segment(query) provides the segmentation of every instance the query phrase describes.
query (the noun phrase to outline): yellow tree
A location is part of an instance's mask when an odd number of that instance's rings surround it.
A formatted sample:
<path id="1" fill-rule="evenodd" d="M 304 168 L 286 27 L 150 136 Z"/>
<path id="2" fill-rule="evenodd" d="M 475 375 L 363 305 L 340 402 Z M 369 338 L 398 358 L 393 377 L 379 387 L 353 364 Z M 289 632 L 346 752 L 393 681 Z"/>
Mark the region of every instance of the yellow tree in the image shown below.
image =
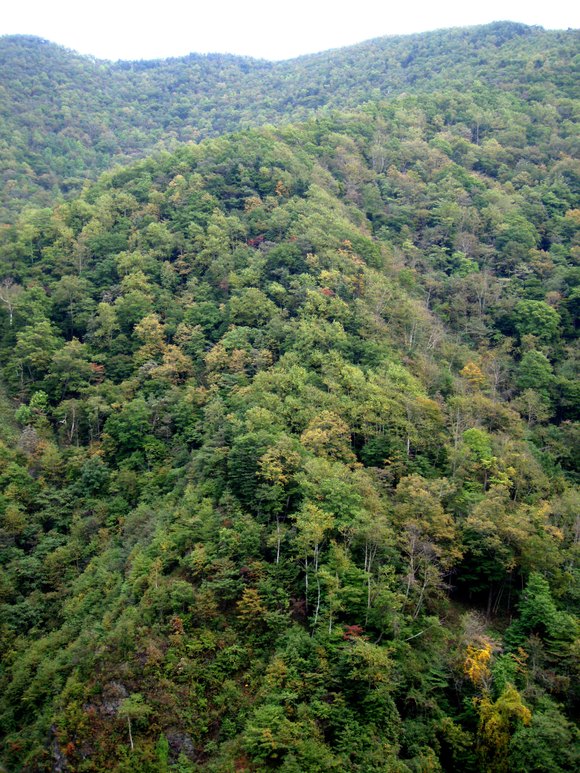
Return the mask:
<path id="1" fill-rule="evenodd" d="M 335 519 L 332 514 L 307 501 L 295 517 L 296 524 L 298 532 L 297 543 L 304 560 L 306 601 L 308 602 L 309 581 L 309 571 L 312 566 L 316 585 L 317 593 L 314 617 L 314 624 L 317 624 L 321 600 L 321 587 L 319 571 L 320 557 L 320 550 L 327 532 L 333 527 Z"/>
<path id="2" fill-rule="evenodd" d="M 464 663 L 464 673 L 476 687 L 481 688 L 487 691 L 490 689 L 492 680 L 490 665 L 492 654 L 492 648 L 490 642 L 483 642 L 481 646 L 476 646 L 470 643 L 467 647 L 466 655 Z"/>
<path id="3" fill-rule="evenodd" d="M 415 591 L 413 618 L 417 618 L 428 593 L 442 586 L 442 578 L 461 557 L 462 551 L 457 539 L 457 530 L 452 517 L 444 510 L 441 500 L 451 490 L 447 480 L 428 481 L 417 474 L 401 479 L 396 491 L 393 516 L 395 524 L 400 528 L 400 542 L 408 561 L 405 596 L 409 601 L 412 596 L 411 591 Z"/>
<path id="4" fill-rule="evenodd" d="M 509 743 L 514 733 L 523 725 L 529 725 L 532 717 L 530 710 L 523 704 L 521 696 L 513 685 L 508 684 L 499 698 L 493 703 L 487 692 L 478 702 L 479 721 L 477 748 L 483 764 L 483 769 L 488 773 L 509 773 Z"/>
<path id="5" fill-rule="evenodd" d="M 134 331 L 137 338 L 142 341 L 142 345 L 135 355 L 135 361 L 138 366 L 149 361 L 158 362 L 165 350 L 165 330 L 157 314 L 149 314 L 143 318 L 135 327 Z"/>

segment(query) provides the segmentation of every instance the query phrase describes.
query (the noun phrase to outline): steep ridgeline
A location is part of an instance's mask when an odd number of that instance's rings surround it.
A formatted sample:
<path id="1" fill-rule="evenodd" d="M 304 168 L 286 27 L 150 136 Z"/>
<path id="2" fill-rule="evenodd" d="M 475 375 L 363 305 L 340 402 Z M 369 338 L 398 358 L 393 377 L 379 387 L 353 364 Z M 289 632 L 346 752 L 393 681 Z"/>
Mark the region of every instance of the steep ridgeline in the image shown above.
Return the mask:
<path id="1" fill-rule="evenodd" d="M 578 598 L 577 385 L 574 381 L 578 267 L 578 165 L 573 159 L 571 101 L 552 105 L 481 87 L 475 92 L 406 96 L 350 114 L 329 116 L 277 130 L 267 127 L 184 147 L 106 174 L 75 200 L 25 215 L 4 233 L 0 257 L 8 272 L 0 290 L 3 376 L 9 392 L 0 405 L 0 558 L 4 569 L 0 587 L 0 716 L 3 763 L 9 771 L 360 771 L 571 771 L 578 768 L 576 730 L 570 719 L 577 708 Z"/>
<path id="2" fill-rule="evenodd" d="M 79 190 L 83 182 L 115 164 L 141 157 L 157 147 L 173 148 L 177 141 L 190 141 L 251 126 L 300 120 L 324 108 L 344 108 L 407 92 L 471 88 L 480 84 L 497 87 L 539 103 L 551 102 L 554 110 L 566 110 L 565 103 L 578 85 L 571 65 L 577 52 L 578 35 L 575 31 L 555 32 L 504 22 L 479 27 L 441 31 L 410 36 L 382 38 L 352 47 L 277 63 L 225 55 L 193 55 L 164 61 L 110 63 L 81 56 L 35 37 L 0 37 L 0 222 L 11 222 L 26 203 L 48 206 L 60 197 Z"/>

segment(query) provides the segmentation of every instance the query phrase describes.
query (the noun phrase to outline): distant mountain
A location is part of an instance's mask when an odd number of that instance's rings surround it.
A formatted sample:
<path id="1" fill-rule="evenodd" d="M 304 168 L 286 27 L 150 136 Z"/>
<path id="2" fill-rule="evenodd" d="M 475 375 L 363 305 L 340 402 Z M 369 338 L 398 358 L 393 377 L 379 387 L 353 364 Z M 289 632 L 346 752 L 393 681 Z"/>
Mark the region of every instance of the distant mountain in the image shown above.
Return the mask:
<path id="1" fill-rule="evenodd" d="M 192 55 L 166 60 L 112 63 L 82 56 L 41 39 L 24 35 L 0 38 L 0 222 L 11 222 L 25 204 L 44 206 L 79 189 L 84 182 L 115 163 L 125 163 L 159 148 L 173 148 L 178 141 L 191 141 L 251 126 L 300 120 L 319 110 L 354 107 L 368 101 L 386 99 L 401 93 L 490 85 L 536 101 L 549 93 L 565 99 L 574 95 L 577 85 L 571 65 L 578 46 L 578 32 L 549 31 L 507 21 L 478 27 L 437 31 L 418 35 L 379 38 L 354 46 L 282 62 L 270 62 L 228 55 Z"/>

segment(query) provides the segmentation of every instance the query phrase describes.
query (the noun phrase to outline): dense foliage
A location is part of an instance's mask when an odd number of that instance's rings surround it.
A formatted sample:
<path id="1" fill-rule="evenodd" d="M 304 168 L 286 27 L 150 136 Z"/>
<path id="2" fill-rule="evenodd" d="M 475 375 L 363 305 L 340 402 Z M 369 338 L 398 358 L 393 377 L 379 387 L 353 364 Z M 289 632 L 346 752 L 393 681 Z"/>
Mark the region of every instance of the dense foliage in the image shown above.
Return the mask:
<path id="1" fill-rule="evenodd" d="M 2 233 L 0 448 L 0 594 L 2 759 L 8 770 L 156 771 L 569 771 L 577 769 L 578 599 L 578 386 L 575 379 L 578 297 L 578 166 L 569 81 L 547 77 L 533 59 L 511 76 L 522 84 L 531 72 L 525 94 L 485 85 L 401 96 L 348 113 L 326 113 L 299 125 L 260 128 L 184 146 L 105 173 L 79 197 L 50 209 L 28 210 Z M 545 61 L 564 62 L 568 37 L 532 31 L 514 40 L 523 47 L 543 34 Z M 116 65 L 132 74 L 148 67 Z"/>
<path id="2" fill-rule="evenodd" d="M 138 158 L 159 147 L 173 149 L 178 141 L 188 141 L 251 126 L 300 120 L 325 108 L 354 107 L 368 101 L 410 92 L 430 92 L 435 88 L 460 89 L 477 82 L 539 101 L 557 92 L 570 98 L 577 84 L 571 64 L 577 55 L 578 35 L 575 31 L 557 32 L 505 22 L 479 27 L 380 39 L 343 49 L 276 63 L 224 55 L 193 55 L 171 60 L 111 63 L 80 56 L 41 39 L 23 36 L 0 37 L 0 222 L 11 222 L 26 202 L 46 207 L 59 197 L 80 190 L 83 181 L 110 167 L 112 163 Z"/>

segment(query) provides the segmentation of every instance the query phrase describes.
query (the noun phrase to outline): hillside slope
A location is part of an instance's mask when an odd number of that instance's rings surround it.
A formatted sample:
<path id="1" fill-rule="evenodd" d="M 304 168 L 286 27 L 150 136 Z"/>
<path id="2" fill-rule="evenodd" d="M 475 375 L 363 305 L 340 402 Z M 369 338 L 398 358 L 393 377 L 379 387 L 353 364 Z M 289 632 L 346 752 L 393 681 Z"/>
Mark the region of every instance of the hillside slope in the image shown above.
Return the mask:
<path id="1" fill-rule="evenodd" d="M 402 96 L 357 112 L 322 116 L 300 125 L 250 130 L 177 149 L 105 174 L 79 197 L 49 210 L 30 211 L 3 232 L 0 257 L 8 273 L 1 290 L 3 376 L 11 397 L 0 405 L 7 426 L 18 425 L 19 441 L 0 443 L 1 652 L 0 705 L 4 763 L 10 771 L 228 771 L 571 771 L 576 769 L 578 546 L 577 437 L 578 181 L 570 100 L 540 101 L 481 86 L 471 94 L 452 92 Z"/>
<path id="2" fill-rule="evenodd" d="M 146 155 L 151 150 L 251 126 L 300 120 L 320 109 L 354 107 L 365 102 L 408 92 L 471 87 L 480 83 L 540 102 L 571 98 L 578 86 L 573 63 L 577 54 L 578 34 L 573 31 L 555 33 L 506 22 L 472 28 L 448 30 L 409 36 L 383 38 L 347 48 L 276 63 L 224 55 L 195 55 L 162 61 L 109 63 L 81 56 L 40 39 L 28 37 L 0 37 L 0 222 L 10 222 L 29 202 L 41 207 L 81 188 L 83 181 L 118 163 Z"/>

